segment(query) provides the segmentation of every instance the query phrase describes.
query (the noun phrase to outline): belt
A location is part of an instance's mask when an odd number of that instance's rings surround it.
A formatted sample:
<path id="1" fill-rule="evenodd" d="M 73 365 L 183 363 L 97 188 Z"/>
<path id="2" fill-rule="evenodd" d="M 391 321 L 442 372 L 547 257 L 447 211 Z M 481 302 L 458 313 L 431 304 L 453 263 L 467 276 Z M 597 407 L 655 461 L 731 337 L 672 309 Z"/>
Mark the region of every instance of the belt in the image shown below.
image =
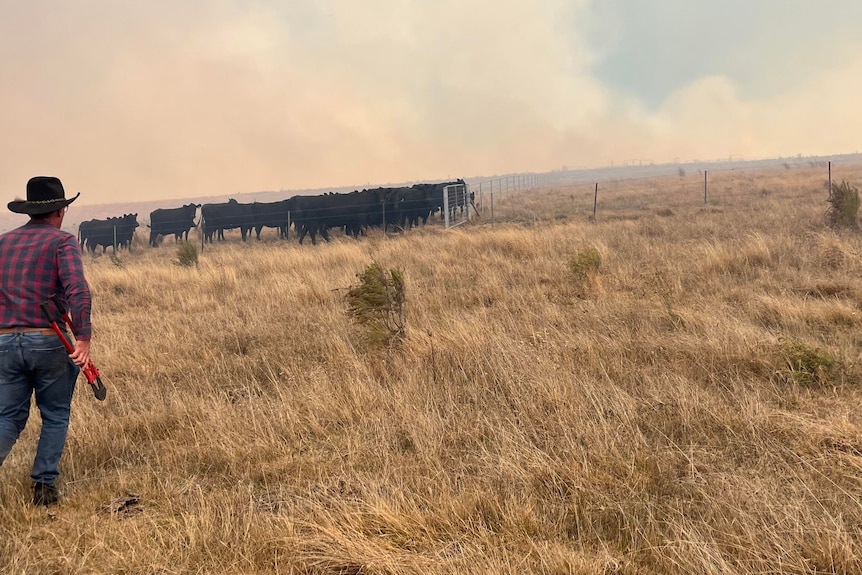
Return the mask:
<path id="1" fill-rule="evenodd" d="M 43 335 L 56 335 L 56 332 L 51 328 L 22 327 L 8 327 L 4 328 L 0 328 L 0 334 L 20 334 L 37 333 Z"/>

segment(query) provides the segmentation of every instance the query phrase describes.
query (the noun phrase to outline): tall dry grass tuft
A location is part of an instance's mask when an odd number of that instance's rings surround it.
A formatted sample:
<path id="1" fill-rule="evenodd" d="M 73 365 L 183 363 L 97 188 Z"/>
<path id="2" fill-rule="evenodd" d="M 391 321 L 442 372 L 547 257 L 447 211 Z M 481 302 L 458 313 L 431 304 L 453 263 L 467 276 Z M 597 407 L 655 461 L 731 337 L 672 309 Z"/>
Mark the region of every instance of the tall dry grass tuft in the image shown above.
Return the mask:
<path id="1" fill-rule="evenodd" d="M 726 196 L 708 207 L 667 194 L 668 180 L 627 190 L 622 182 L 592 224 L 575 208 L 569 191 L 541 190 L 528 196 L 521 217 L 503 200 L 494 225 L 475 225 L 444 233 L 437 225 L 383 238 L 378 231 L 358 242 L 342 238 L 314 247 L 272 241 L 208 245 L 195 268 L 174 265 L 171 250 L 143 249 L 120 253 L 121 268 L 106 258 L 84 258 L 94 295 L 94 357 L 108 386 L 108 401 L 98 404 L 84 388 L 75 395 L 68 449 L 62 464 L 62 505 L 51 514 L 29 507 L 27 477 L 38 431 L 37 415 L 0 472 L 1 572 L 17 573 L 584 573 L 853 573 L 862 571 L 862 436 L 860 432 L 860 237 L 834 233 L 825 225 L 817 169 L 726 174 Z M 403 272 L 408 318 L 401 343 L 384 354 L 369 354 L 358 338 L 345 296 L 370 261 Z M 586 253 L 598 253 L 601 261 L 576 282 L 572 267 Z M 109 509 L 132 493 L 140 503 Z M 683 194 L 688 176 L 671 179 Z"/>

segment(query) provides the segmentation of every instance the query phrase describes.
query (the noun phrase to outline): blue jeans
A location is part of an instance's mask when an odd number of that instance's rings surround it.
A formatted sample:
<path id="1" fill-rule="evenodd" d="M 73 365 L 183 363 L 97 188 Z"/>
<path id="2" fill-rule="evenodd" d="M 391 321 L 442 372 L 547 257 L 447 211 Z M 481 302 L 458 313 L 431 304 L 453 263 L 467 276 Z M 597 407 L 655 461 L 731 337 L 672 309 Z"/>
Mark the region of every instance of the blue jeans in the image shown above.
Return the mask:
<path id="1" fill-rule="evenodd" d="M 0 334 L 0 466 L 3 463 L 26 425 L 30 410 L 31 398 L 35 391 L 36 404 L 41 414 L 42 428 L 31 473 L 32 481 L 53 485 L 59 473 L 59 464 L 65 445 L 69 423 L 71 402 L 76 380 L 80 370 L 71 360 L 66 349 L 56 335 L 43 335 L 38 333 L 14 334 Z"/>

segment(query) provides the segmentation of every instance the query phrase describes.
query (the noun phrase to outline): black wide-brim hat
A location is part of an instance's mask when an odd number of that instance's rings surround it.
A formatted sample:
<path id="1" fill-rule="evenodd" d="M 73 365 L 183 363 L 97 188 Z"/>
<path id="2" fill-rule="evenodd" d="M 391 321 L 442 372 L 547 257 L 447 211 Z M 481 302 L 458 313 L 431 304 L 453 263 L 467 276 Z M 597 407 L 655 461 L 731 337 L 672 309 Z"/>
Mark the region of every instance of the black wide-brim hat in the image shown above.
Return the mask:
<path id="1" fill-rule="evenodd" d="M 26 190 L 26 200 L 17 199 L 8 203 L 8 208 L 11 212 L 33 215 L 51 213 L 67 206 L 79 197 L 80 193 L 69 199 L 65 199 L 65 192 L 61 182 L 57 177 L 40 176 L 29 179 Z"/>

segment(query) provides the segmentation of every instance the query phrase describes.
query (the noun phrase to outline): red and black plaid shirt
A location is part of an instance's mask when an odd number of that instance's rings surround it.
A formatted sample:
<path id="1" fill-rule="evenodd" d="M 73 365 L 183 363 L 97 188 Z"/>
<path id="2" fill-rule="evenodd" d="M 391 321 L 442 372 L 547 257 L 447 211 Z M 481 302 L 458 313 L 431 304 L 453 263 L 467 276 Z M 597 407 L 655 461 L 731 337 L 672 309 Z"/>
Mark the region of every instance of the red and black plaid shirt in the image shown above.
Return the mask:
<path id="1" fill-rule="evenodd" d="M 88 340 L 92 337 L 90 320 L 91 298 L 89 287 L 85 278 L 80 248 L 74 235 L 51 226 L 47 221 L 31 220 L 26 224 L 0 236 L 0 327 L 29 327 L 50 328 L 50 323 L 41 310 L 40 303 L 56 294 L 69 312 L 74 326 L 77 339 Z M 64 321 L 55 306 L 51 304 L 58 325 L 64 327 Z"/>

